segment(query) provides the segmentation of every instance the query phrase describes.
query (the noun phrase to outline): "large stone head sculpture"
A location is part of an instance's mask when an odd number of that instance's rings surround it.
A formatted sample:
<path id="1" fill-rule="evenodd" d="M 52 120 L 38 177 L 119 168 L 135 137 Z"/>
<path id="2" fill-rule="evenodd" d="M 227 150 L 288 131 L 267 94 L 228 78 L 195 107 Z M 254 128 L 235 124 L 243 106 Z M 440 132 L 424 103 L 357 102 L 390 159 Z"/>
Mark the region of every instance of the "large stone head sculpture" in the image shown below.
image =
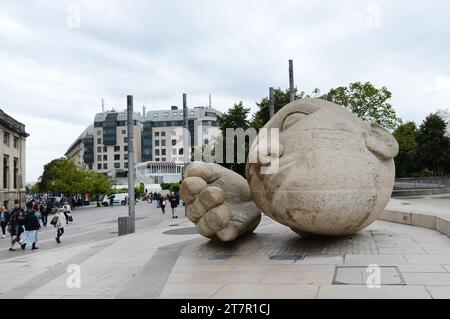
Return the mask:
<path id="1" fill-rule="evenodd" d="M 271 218 L 289 227 L 302 236 L 320 235 L 329 236 L 339 236 L 352 234 L 371 224 L 384 209 L 390 198 L 394 184 L 395 168 L 393 158 L 398 154 L 398 144 L 392 135 L 378 124 L 363 121 L 340 106 L 321 99 L 301 99 L 287 105 L 276 113 L 274 117 L 266 124 L 265 129 L 279 129 L 279 148 L 271 144 L 265 133 L 261 133 L 251 148 L 246 170 L 246 175 L 252 198 L 260 209 Z M 276 168 L 264 171 L 269 166 L 273 165 L 275 157 L 278 162 Z"/>

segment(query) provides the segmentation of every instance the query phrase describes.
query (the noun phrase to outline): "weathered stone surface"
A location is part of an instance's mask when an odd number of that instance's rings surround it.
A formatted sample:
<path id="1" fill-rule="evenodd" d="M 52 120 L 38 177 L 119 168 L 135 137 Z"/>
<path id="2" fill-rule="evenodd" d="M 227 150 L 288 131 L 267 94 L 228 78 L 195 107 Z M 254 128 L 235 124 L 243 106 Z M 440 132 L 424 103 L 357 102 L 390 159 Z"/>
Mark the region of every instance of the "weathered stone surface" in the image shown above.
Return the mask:
<path id="1" fill-rule="evenodd" d="M 320 99 L 303 99 L 292 102 L 277 112 L 273 118 L 266 124 L 265 129 L 279 129 L 279 144 L 272 146 L 265 130 L 261 130 L 256 141 L 251 148 L 246 168 L 247 181 L 236 173 L 216 164 L 196 163 L 189 165 L 186 178 L 182 186 L 182 197 L 188 205 L 188 217 L 198 225 L 199 231 L 207 237 L 216 237 L 226 242 L 253 231 L 259 223 L 261 217 L 258 208 L 274 220 L 289 227 L 302 236 L 343 236 L 352 234 L 366 227 L 379 217 L 389 201 L 394 184 L 395 170 L 393 158 L 398 152 L 398 144 L 389 132 L 377 124 L 363 121 L 340 106 Z M 218 215 L 214 208 L 220 205 L 230 208 L 230 221 Z M 223 189 L 223 194 L 217 188 Z"/>
<path id="2" fill-rule="evenodd" d="M 187 210 L 187 217 L 197 225 L 199 233 L 208 238 L 217 238 L 223 241 L 231 241 L 241 236 L 252 232 L 259 224 L 261 217 L 261 213 L 251 198 L 248 184 L 242 176 L 217 164 L 211 163 L 193 163 L 188 166 L 186 173 L 186 177 L 182 184 L 181 191 L 182 198 L 188 203 Z"/>
<path id="3" fill-rule="evenodd" d="M 362 121 L 339 105 L 319 99 L 303 99 L 292 102 L 279 111 L 267 124 L 266 128 L 279 128 L 280 149 L 284 151 L 279 155 L 279 169 L 273 174 L 262 174 L 262 167 L 257 163 L 247 163 L 247 178 L 253 200 L 264 213 L 303 236 L 317 235 L 334 236 L 350 235 L 369 225 L 382 213 L 390 198 L 394 184 L 395 170 L 393 158 L 398 152 L 398 144 L 389 132 L 377 124 Z M 266 144 L 260 140 L 252 146 L 249 159 L 258 157 L 258 144 Z"/>

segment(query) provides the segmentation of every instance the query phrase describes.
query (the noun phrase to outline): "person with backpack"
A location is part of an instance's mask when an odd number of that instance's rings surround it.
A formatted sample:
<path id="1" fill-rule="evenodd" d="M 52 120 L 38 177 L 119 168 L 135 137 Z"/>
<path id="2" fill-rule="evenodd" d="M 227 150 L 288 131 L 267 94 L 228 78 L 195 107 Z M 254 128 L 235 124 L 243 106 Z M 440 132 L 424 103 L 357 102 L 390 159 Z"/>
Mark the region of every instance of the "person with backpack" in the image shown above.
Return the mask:
<path id="1" fill-rule="evenodd" d="M 10 233 L 11 241 L 11 246 L 8 251 L 15 251 L 14 247 L 16 243 L 19 243 L 21 235 L 22 235 L 23 231 L 24 231 L 23 226 L 25 222 L 25 211 L 22 209 L 20 204 L 18 200 L 15 200 L 14 205 L 14 207 L 10 214 L 10 218 L 9 222 L 7 226 L 8 228 L 8 232 Z"/>
<path id="2" fill-rule="evenodd" d="M 2 232 L 2 238 L 3 240 L 6 236 L 6 228 L 8 223 L 10 219 L 10 214 L 3 205 L 1 208 L 0 206 L 0 224 Z"/>
<path id="3" fill-rule="evenodd" d="M 38 241 L 38 234 L 40 227 L 39 217 L 39 213 L 34 205 L 31 210 L 27 212 L 25 222 L 25 230 L 22 235 L 19 241 L 20 245 L 23 250 L 25 249 L 27 244 L 32 244 L 32 250 L 40 249 L 36 245 Z"/>
<path id="4" fill-rule="evenodd" d="M 57 236 L 55 239 L 58 244 L 62 243 L 61 242 L 60 239 L 61 237 L 64 233 L 64 223 L 62 219 L 62 217 L 64 213 L 64 209 L 59 209 L 53 218 L 52 217 L 51 224 L 56 228 L 57 232 Z"/>

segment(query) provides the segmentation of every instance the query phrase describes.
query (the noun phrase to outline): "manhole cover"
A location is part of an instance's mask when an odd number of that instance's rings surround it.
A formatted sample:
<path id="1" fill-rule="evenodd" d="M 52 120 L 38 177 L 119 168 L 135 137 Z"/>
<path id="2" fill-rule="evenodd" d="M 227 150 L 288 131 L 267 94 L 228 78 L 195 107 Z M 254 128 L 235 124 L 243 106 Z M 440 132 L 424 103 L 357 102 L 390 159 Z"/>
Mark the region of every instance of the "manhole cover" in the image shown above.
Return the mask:
<path id="1" fill-rule="evenodd" d="M 198 234 L 196 227 L 188 227 L 186 228 L 181 228 L 167 231 L 162 234 L 171 235 L 187 235 Z"/>
<path id="2" fill-rule="evenodd" d="M 303 254 L 296 254 L 294 255 L 275 255 L 269 256 L 270 261 L 271 260 L 284 261 L 294 261 L 303 260 L 303 259 L 305 255 Z"/>
<path id="3" fill-rule="evenodd" d="M 372 266 L 368 267 L 364 266 L 336 266 L 333 282 L 333 285 L 373 285 L 377 284 L 384 285 L 407 285 L 397 266 Z"/>

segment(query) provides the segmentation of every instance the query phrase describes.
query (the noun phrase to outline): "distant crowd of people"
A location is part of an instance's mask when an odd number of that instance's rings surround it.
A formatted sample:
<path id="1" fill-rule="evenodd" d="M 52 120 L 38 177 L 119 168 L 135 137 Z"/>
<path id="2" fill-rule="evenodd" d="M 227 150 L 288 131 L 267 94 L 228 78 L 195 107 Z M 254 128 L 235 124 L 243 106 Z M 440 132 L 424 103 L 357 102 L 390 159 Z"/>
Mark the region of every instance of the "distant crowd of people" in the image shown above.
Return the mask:
<path id="1" fill-rule="evenodd" d="M 157 192 L 153 193 L 151 191 L 148 197 L 148 203 L 151 204 L 155 200 L 157 204 L 157 208 L 161 208 L 163 214 L 167 213 L 166 212 L 166 208 L 171 208 L 172 212 L 172 218 L 179 218 L 176 214 L 176 209 L 180 204 L 180 196 L 179 192 L 175 193 L 176 192 L 171 192 L 171 193 L 167 195 L 163 195 Z"/>
<path id="2" fill-rule="evenodd" d="M 56 242 L 61 244 L 61 237 L 64 233 L 64 225 L 73 222 L 72 211 L 71 205 L 66 201 L 61 206 L 53 201 L 47 200 L 40 201 L 36 198 L 31 198 L 26 205 L 26 209 L 22 208 L 19 200 L 15 200 L 13 209 L 9 212 L 4 206 L 0 206 L 0 223 L 2 234 L 2 239 L 6 239 L 6 232 L 10 234 L 11 244 L 9 251 L 15 251 L 16 243 L 25 251 L 27 244 L 31 244 L 33 251 L 40 248 L 37 246 L 39 230 L 43 227 L 47 227 L 49 216 L 51 213 L 53 215 L 49 223 L 56 229 Z"/>

